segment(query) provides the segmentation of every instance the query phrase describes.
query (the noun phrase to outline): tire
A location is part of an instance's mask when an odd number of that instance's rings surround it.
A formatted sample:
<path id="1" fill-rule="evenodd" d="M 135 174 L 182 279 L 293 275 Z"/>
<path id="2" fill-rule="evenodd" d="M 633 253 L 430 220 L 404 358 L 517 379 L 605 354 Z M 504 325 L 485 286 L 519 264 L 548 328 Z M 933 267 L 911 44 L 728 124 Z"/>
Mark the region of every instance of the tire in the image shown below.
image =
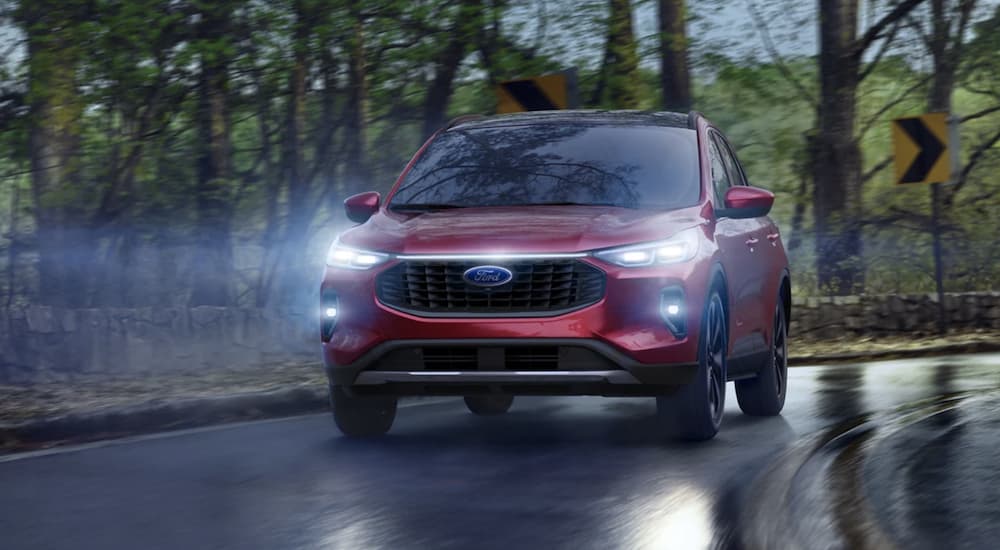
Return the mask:
<path id="1" fill-rule="evenodd" d="M 671 437 L 692 441 L 702 441 L 712 439 L 718 432 L 724 411 L 726 388 L 726 356 L 728 345 L 728 319 L 718 290 L 713 288 L 706 303 L 698 336 L 698 371 L 695 379 L 672 395 L 657 397 L 657 413 L 661 424 Z"/>
<path id="2" fill-rule="evenodd" d="M 755 378 L 736 381 L 736 393 L 739 406 L 745 414 L 755 416 L 774 416 L 779 414 L 783 408 L 787 391 L 787 321 L 783 301 L 779 295 L 774 314 L 772 338 L 768 359 Z"/>
<path id="3" fill-rule="evenodd" d="M 393 397 L 352 395 L 341 386 L 330 386 L 330 398 L 334 421 L 341 432 L 347 437 L 370 437 L 382 435 L 388 432 L 395 419 L 397 407 L 397 399 Z"/>
<path id="4" fill-rule="evenodd" d="M 492 416 L 506 413 L 512 405 L 514 399 L 514 395 L 476 395 L 472 396 L 464 396 L 465 403 L 471 413 L 481 416 Z"/>

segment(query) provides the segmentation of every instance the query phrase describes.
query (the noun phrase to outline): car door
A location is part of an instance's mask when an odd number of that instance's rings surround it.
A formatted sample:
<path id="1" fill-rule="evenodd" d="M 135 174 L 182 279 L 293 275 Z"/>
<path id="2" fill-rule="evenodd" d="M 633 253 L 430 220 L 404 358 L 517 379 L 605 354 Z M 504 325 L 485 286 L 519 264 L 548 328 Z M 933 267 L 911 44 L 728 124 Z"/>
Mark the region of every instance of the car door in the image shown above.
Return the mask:
<path id="1" fill-rule="evenodd" d="M 715 239 L 718 245 L 721 262 L 725 271 L 729 288 L 730 357 L 734 357 L 750 353 L 754 350 L 754 319 L 758 305 L 754 302 L 758 299 L 753 292 L 754 281 L 753 268 L 755 249 L 752 242 L 757 225 L 753 220 L 719 217 L 715 225 Z M 733 184 L 733 178 L 726 166 L 725 147 L 715 130 L 709 130 L 709 157 L 713 188 L 712 204 L 717 209 L 722 208 L 725 194 Z"/>
<path id="2" fill-rule="evenodd" d="M 740 299 L 743 304 L 743 329 L 744 339 L 734 344 L 733 356 L 738 357 L 761 352 L 767 350 L 766 335 L 770 328 L 771 316 L 767 310 L 767 282 L 770 278 L 772 239 L 776 231 L 770 219 L 765 216 L 751 219 L 731 220 L 738 223 L 742 243 L 735 241 L 730 244 L 736 248 L 741 248 L 745 255 L 738 274 Z M 745 174 L 729 143 L 721 133 L 713 132 L 713 139 L 717 142 L 731 185 L 748 185 Z"/>

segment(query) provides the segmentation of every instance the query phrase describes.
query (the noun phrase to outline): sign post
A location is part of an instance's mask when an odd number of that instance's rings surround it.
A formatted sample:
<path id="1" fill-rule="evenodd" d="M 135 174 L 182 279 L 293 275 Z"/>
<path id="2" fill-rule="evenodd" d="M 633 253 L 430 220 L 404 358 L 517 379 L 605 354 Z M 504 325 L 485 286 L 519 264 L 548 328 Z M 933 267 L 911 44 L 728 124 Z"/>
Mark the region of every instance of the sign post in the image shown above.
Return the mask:
<path id="1" fill-rule="evenodd" d="M 892 122 L 892 136 L 895 165 L 895 180 L 897 185 L 920 184 L 931 184 L 931 221 L 932 247 L 938 307 L 937 323 L 938 333 L 945 334 L 947 327 L 946 311 L 944 301 L 943 266 L 940 225 L 939 184 L 952 181 L 952 160 L 957 158 L 957 143 L 951 145 L 953 132 L 948 113 L 936 112 L 913 117 L 897 119 Z"/>

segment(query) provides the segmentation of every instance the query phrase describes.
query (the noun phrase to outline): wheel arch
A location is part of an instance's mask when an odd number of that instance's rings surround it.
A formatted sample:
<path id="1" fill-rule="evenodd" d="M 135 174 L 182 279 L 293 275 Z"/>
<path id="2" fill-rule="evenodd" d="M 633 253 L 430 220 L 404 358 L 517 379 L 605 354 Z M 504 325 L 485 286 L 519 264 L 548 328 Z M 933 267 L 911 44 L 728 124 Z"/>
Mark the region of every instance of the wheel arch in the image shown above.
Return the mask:
<path id="1" fill-rule="evenodd" d="M 726 315 L 727 324 L 731 319 L 730 294 L 727 277 L 724 268 L 720 262 L 715 262 L 712 267 L 709 277 L 709 284 L 707 288 L 708 293 L 713 289 L 718 289 L 723 303 L 723 308 Z M 731 338 L 731 331 L 727 326 L 727 339 Z"/>
<path id="2" fill-rule="evenodd" d="M 781 298 L 785 316 L 786 323 L 790 323 L 791 319 L 791 309 L 792 305 L 791 294 L 791 282 L 789 274 L 786 268 L 782 273 L 779 285 L 779 291 L 778 296 Z"/>

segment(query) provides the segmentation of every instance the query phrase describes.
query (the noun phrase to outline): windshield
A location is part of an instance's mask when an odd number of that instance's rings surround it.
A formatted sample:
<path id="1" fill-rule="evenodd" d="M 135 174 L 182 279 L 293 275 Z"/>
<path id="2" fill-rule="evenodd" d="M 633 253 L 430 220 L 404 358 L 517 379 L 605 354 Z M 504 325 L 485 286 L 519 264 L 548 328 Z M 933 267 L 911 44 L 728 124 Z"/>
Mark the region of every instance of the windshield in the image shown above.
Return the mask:
<path id="1" fill-rule="evenodd" d="M 629 208 L 668 209 L 693 205 L 699 200 L 699 166 L 695 131 L 686 129 L 652 126 L 560 125 L 525 125 L 447 131 L 438 136 L 409 171 L 388 207 L 392 209 L 448 208 L 558 204 L 609 205 Z"/>

